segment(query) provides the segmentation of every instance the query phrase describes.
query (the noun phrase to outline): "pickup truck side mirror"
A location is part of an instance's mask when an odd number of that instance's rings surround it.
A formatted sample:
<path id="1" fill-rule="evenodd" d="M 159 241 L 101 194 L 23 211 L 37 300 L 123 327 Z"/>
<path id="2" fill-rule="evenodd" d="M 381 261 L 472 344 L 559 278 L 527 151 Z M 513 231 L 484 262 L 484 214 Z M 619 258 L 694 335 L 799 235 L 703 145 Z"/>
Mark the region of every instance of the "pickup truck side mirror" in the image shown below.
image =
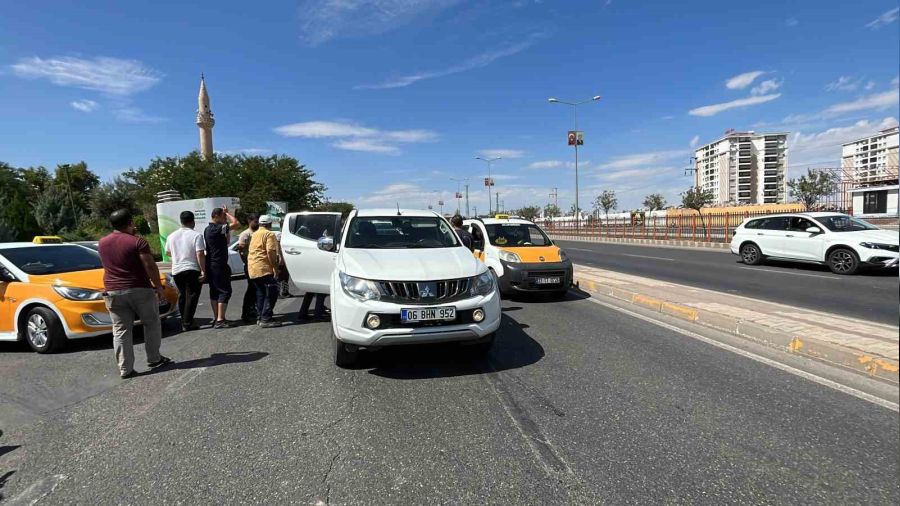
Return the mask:
<path id="1" fill-rule="evenodd" d="M 808 233 L 817 234 L 821 234 L 822 232 L 821 228 L 814 226 L 806 229 L 807 234 Z"/>
<path id="2" fill-rule="evenodd" d="M 335 244 L 333 236 L 323 236 L 317 240 L 317 246 L 319 250 L 331 252 L 335 250 Z"/>

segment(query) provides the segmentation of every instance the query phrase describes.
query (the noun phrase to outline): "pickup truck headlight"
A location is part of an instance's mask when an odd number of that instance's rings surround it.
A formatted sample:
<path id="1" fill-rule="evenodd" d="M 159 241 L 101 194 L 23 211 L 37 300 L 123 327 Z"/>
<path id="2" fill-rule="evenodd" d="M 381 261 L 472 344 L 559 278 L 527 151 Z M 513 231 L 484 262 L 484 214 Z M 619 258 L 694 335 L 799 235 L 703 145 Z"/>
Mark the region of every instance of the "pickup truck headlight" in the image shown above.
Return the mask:
<path id="1" fill-rule="evenodd" d="M 505 261 L 511 263 L 520 263 L 521 261 L 520 257 L 516 253 L 510 252 L 503 250 L 499 250 L 499 256 L 500 260 Z"/>
<path id="2" fill-rule="evenodd" d="M 485 272 L 473 278 L 472 288 L 469 292 L 473 295 L 487 296 L 494 290 L 494 281 L 492 273 L 489 271 L 485 271 Z"/>
<path id="3" fill-rule="evenodd" d="M 865 242 L 861 242 L 860 245 L 861 246 L 868 249 L 883 250 L 890 250 L 897 251 L 897 246 L 886 244 L 881 243 Z"/>
<path id="4" fill-rule="evenodd" d="M 339 276 L 342 288 L 345 293 L 355 299 L 360 301 L 375 300 L 380 300 L 380 293 L 374 282 L 367 280 L 351 276 L 343 272 L 339 272 Z"/>
<path id="5" fill-rule="evenodd" d="M 69 287 L 63 286 L 53 286 L 53 289 L 61 296 L 68 300 L 83 301 L 90 301 L 99 300 L 103 297 L 101 292 L 82 288 Z"/>

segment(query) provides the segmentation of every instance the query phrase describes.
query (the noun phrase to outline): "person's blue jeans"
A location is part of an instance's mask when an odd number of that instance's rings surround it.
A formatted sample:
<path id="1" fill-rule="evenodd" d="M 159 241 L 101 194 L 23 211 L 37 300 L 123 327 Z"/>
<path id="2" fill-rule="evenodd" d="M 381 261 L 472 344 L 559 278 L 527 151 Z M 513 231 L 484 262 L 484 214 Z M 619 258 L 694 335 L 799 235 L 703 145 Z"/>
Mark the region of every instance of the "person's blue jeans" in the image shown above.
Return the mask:
<path id="1" fill-rule="evenodd" d="M 263 322 L 271 320 L 273 314 L 273 310 L 278 297 L 279 288 L 278 283 L 272 275 L 267 275 L 257 278 L 251 279 L 251 283 L 254 285 L 256 293 L 256 307 L 259 320 Z"/>

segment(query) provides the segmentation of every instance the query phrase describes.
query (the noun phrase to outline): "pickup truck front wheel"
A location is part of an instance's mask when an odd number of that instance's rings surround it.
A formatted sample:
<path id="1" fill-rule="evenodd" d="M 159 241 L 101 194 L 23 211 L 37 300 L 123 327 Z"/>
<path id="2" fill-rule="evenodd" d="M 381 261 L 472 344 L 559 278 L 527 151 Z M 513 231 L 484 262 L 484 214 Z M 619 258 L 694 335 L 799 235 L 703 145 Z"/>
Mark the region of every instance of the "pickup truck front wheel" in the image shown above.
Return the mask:
<path id="1" fill-rule="evenodd" d="M 334 352 L 334 361 L 336 366 L 343 368 L 348 368 L 354 366 L 358 359 L 359 350 L 349 351 L 347 346 L 335 336 L 332 328 L 332 337 Z"/>

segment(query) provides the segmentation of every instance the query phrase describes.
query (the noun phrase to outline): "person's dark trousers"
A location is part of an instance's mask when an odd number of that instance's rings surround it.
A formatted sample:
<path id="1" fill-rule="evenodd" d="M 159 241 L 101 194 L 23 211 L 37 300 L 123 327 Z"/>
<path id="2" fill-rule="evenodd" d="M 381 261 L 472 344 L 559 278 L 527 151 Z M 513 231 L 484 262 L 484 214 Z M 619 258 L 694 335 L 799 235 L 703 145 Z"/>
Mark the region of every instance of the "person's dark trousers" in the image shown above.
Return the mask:
<path id="1" fill-rule="evenodd" d="M 272 275 L 268 275 L 257 278 L 253 278 L 252 282 L 255 286 L 256 296 L 256 307 L 260 322 L 266 322 L 272 319 L 274 306 L 277 300 L 279 291 L 278 283 Z"/>
<path id="2" fill-rule="evenodd" d="M 256 306 L 257 302 L 256 291 L 256 286 L 249 277 L 248 268 L 247 263 L 244 266 L 244 273 L 247 280 L 247 287 L 244 294 L 241 315 L 241 319 L 246 322 L 251 322 L 257 319 L 257 310 Z"/>
<path id="3" fill-rule="evenodd" d="M 308 292 L 304 294 L 304 297 L 299 312 L 299 316 L 300 320 L 308 318 L 309 307 L 310 307 L 313 297 L 315 297 L 315 302 L 314 317 L 319 318 L 323 317 L 325 313 L 324 303 L 326 296 L 325 294 L 319 294 Z"/>
<path id="4" fill-rule="evenodd" d="M 174 281 L 179 292 L 178 305 L 182 321 L 182 328 L 190 328 L 194 322 L 194 317 L 201 293 L 202 287 L 200 280 L 201 272 L 194 270 L 187 270 L 174 275 Z"/>

